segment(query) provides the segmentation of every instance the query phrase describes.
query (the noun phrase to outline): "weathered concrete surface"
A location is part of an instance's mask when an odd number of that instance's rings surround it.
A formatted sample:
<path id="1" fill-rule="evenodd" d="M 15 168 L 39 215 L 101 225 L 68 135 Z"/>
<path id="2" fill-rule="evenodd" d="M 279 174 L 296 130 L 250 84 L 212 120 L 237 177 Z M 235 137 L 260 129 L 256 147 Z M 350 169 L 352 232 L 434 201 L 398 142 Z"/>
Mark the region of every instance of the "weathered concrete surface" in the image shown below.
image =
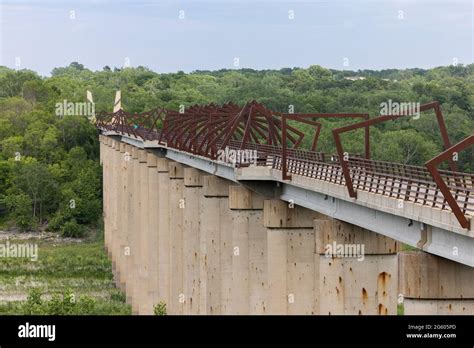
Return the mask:
<path id="1" fill-rule="evenodd" d="M 200 214 L 201 224 L 200 226 L 202 235 L 201 250 L 203 257 L 201 261 L 205 264 L 201 267 L 203 275 L 201 278 L 202 284 L 201 292 L 204 291 L 207 293 L 205 303 L 206 305 L 205 314 L 225 314 L 231 312 L 232 263 L 232 232 L 228 227 L 231 223 L 228 199 L 229 184 L 226 180 L 207 175 L 202 177 L 203 183 L 203 196 L 200 202 Z M 201 307 L 201 313 L 205 310 Z"/>
<path id="2" fill-rule="evenodd" d="M 132 182 L 131 190 L 133 191 L 133 200 L 131 203 L 131 209 L 133 212 L 130 249 L 130 255 L 132 262 L 132 279 L 130 280 L 131 292 L 130 292 L 133 299 L 131 302 L 132 308 L 132 313 L 139 314 L 140 294 L 140 231 L 142 231 L 143 226 L 140 211 L 141 189 L 141 181 L 139 157 L 139 149 L 134 147 L 132 150 L 132 157 L 131 164 L 133 167 L 134 179 Z"/>
<path id="3" fill-rule="evenodd" d="M 231 289 L 232 309 L 232 314 L 266 313 L 266 301 L 267 283 L 264 274 L 266 265 L 264 240 L 266 235 L 266 230 L 262 223 L 263 215 L 263 197 L 260 196 L 241 186 L 233 185 L 229 187 L 229 208 L 231 209 L 232 253 L 232 285 Z"/>
<path id="4" fill-rule="evenodd" d="M 416 299 L 406 298 L 404 301 L 404 315 L 409 315 L 473 315 L 474 311 L 474 299 L 468 299 L 461 300 L 451 299 Z"/>
<path id="5" fill-rule="evenodd" d="M 399 249 L 400 244 L 395 240 L 390 238 L 356 226 L 334 219 L 315 219 L 314 224 L 316 248 L 316 252 L 320 254 L 325 254 L 327 245 L 332 246 L 334 243 L 339 244 L 345 244 L 364 245 L 364 252 L 368 254 L 391 254 L 396 253 Z"/>
<path id="6" fill-rule="evenodd" d="M 104 171 L 104 235 L 107 251 L 112 259 L 117 285 L 124 289 L 134 314 L 151 314 L 154 305 L 161 301 L 166 302 L 170 314 L 396 314 L 398 294 L 404 295 L 405 314 L 473 314 L 474 289 L 474 269 L 426 253 L 397 254 L 400 244 L 394 240 L 363 228 L 333 219 L 309 209 L 277 199 L 267 199 L 238 184 L 164 158 L 145 150 L 104 137 L 101 141 L 101 158 Z M 350 251 L 363 246 L 361 255 L 325 255 L 331 247 L 341 245 Z"/>
<path id="7" fill-rule="evenodd" d="M 169 202 L 169 191 L 170 187 L 169 182 L 169 161 L 164 158 L 158 158 L 157 161 L 158 185 L 159 189 L 158 196 L 158 221 L 159 219 L 158 233 L 158 302 L 162 301 L 169 306 L 171 299 L 171 295 L 170 291 L 171 287 L 170 259 L 171 255 L 170 246 L 170 240 L 171 232 L 169 226 L 170 203 Z"/>
<path id="8" fill-rule="evenodd" d="M 176 162 L 169 162 L 169 213 L 168 217 L 169 221 L 170 239 L 170 268 L 171 286 L 170 291 L 169 314 L 184 314 L 184 305 L 186 297 L 184 293 L 183 278 L 183 239 L 184 219 L 185 203 L 183 191 L 184 189 L 184 166 Z"/>
<path id="9" fill-rule="evenodd" d="M 297 228 L 312 227 L 313 219 L 322 217 L 322 215 L 318 213 L 305 208 L 299 207 L 281 200 L 264 200 L 264 226 L 270 228 Z"/>
<path id="10" fill-rule="evenodd" d="M 404 252 L 399 254 L 400 282 L 400 293 L 409 298 L 442 299 L 456 299 L 454 298 L 474 299 L 474 268 L 422 252 Z"/>
<path id="11" fill-rule="evenodd" d="M 158 289 L 158 228 L 159 224 L 158 213 L 159 208 L 158 199 L 159 191 L 157 165 L 157 156 L 150 152 L 147 155 L 148 179 L 148 212 L 147 217 L 148 221 L 147 238 L 145 248 L 146 248 L 148 275 L 148 291 L 146 305 L 144 314 L 153 314 L 153 306 L 159 302 Z"/>
<path id="12" fill-rule="evenodd" d="M 319 273 L 320 299 L 319 314 L 366 314 L 395 315 L 397 311 L 398 264 L 397 255 L 366 255 L 363 263 L 355 258 L 333 258 L 319 255 Z"/>
<path id="13" fill-rule="evenodd" d="M 140 182 L 140 188 L 139 213 L 141 224 L 141 228 L 137 231 L 138 239 L 137 251 L 138 255 L 139 273 L 138 296 L 139 314 L 151 314 L 152 312 L 148 305 L 148 249 L 149 231 L 150 229 L 148 217 L 150 213 L 148 203 L 149 190 L 148 183 L 148 167 L 147 163 L 148 155 L 147 151 L 139 149 L 138 153 Z"/>
<path id="14" fill-rule="evenodd" d="M 183 281 L 185 300 L 184 314 L 199 314 L 200 302 L 200 216 L 200 199 L 202 195 L 202 173 L 198 170 L 194 168 L 184 168 L 184 219 L 183 242 L 184 258 Z"/>

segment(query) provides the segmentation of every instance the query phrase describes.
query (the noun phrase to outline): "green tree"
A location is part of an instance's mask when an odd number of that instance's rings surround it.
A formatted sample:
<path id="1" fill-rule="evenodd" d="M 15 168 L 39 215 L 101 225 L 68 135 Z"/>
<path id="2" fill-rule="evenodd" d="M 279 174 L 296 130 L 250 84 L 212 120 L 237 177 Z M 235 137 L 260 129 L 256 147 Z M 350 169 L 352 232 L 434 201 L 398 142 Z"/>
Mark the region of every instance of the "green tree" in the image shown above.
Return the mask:
<path id="1" fill-rule="evenodd" d="M 380 138 L 375 145 L 374 157 L 377 159 L 386 161 L 397 162 L 405 164 L 419 165 L 424 163 L 439 153 L 441 149 L 436 146 L 433 142 L 425 138 L 419 133 L 411 128 L 406 130 L 401 130 L 386 132 L 380 135 Z"/>
<path id="2" fill-rule="evenodd" d="M 17 163 L 14 169 L 13 191 L 19 190 L 28 194 L 32 201 L 33 209 L 33 216 L 37 218 L 41 224 L 45 215 L 55 211 L 58 204 L 58 184 L 46 165 L 32 158 L 26 158 Z"/>
<path id="3" fill-rule="evenodd" d="M 12 194 L 5 196 L 4 201 L 5 205 L 6 205 L 15 224 L 23 230 L 27 230 L 34 226 L 35 220 L 32 213 L 32 200 L 27 194 L 23 193 L 17 194 Z"/>

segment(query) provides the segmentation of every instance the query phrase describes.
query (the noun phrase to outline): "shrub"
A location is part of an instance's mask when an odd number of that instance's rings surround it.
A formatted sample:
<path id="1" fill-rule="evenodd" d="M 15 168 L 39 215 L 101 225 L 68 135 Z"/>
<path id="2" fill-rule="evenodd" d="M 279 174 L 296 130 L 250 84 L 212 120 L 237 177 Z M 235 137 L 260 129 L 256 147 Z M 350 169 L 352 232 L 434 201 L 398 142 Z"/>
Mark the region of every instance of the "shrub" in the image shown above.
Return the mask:
<path id="1" fill-rule="evenodd" d="M 32 213 L 32 201 L 30 197 L 24 193 L 17 194 L 8 195 L 3 199 L 12 216 L 15 224 L 23 230 L 31 229 L 35 224 L 35 220 Z"/>
<path id="2" fill-rule="evenodd" d="M 43 306 L 42 293 L 41 289 L 37 288 L 32 288 L 28 294 L 26 302 L 24 303 L 22 307 L 23 313 L 25 315 L 33 315 L 46 314 L 44 311 Z"/>
<path id="3" fill-rule="evenodd" d="M 84 226 L 80 225 L 74 220 L 70 220 L 65 223 L 64 224 L 61 229 L 61 233 L 63 237 L 79 238 L 83 236 L 85 231 Z"/>
<path id="4" fill-rule="evenodd" d="M 62 230 L 63 226 L 70 218 L 71 217 L 61 211 L 58 211 L 50 221 L 49 220 L 48 226 L 48 230 L 57 232 Z"/>
<path id="5" fill-rule="evenodd" d="M 115 291 L 110 294 L 110 300 L 113 301 L 124 303 L 126 302 L 126 296 L 123 292 L 119 291 Z"/>
<path id="6" fill-rule="evenodd" d="M 35 288 L 30 291 L 27 300 L 23 305 L 23 314 L 28 315 L 88 315 L 96 313 L 97 302 L 91 297 L 84 295 L 80 295 L 78 299 L 76 299 L 72 291 L 68 289 L 61 294 L 54 294 L 50 300 L 42 300 L 42 293 L 41 289 Z"/>
<path id="7" fill-rule="evenodd" d="M 158 304 L 154 305 L 153 310 L 155 315 L 167 315 L 166 304 L 164 301 L 160 301 Z"/>

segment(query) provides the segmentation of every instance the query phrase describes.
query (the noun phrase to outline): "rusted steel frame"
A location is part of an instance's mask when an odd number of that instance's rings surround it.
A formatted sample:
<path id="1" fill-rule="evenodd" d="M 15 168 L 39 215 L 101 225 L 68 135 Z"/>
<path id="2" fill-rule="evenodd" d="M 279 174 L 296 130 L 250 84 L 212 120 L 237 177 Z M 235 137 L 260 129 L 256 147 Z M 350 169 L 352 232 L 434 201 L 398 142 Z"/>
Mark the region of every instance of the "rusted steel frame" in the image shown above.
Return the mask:
<path id="1" fill-rule="evenodd" d="M 199 154 L 204 156 L 208 151 L 210 141 L 212 140 L 211 138 L 215 132 L 216 129 L 218 129 L 220 123 L 222 123 L 221 119 L 212 119 L 210 114 L 209 117 L 208 121 L 205 126 L 201 131 L 206 133 L 205 134 L 198 147 L 197 151 Z M 206 145 L 205 149 L 202 148 Z"/>
<path id="2" fill-rule="evenodd" d="M 287 120 L 293 120 L 297 121 L 314 126 L 315 126 L 316 130 L 315 135 L 313 139 L 311 147 L 311 151 L 316 151 L 317 143 L 320 132 L 322 126 L 321 123 L 315 121 L 309 120 L 304 119 L 307 118 L 311 118 L 314 116 L 296 116 L 293 114 L 289 114 L 291 115 L 286 117 Z M 297 148 L 300 143 L 301 143 L 302 139 L 303 138 L 299 139 L 298 146 L 296 143 L 294 147 Z"/>
<path id="3" fill-rule="evenodd" d="M 288 115 L 284 114 L 280 117 L 282 117 L 282 156 L 281 160 L 282 174 L 282 180 L 291 180 L 291 175 L 288 174 L 287 159 L 287 120 L 286 122 L 287 116 Z"/>
<path id="4" fill-rule="evenodd" d="M 366 129 L 372 125 L 396 119 L 410 115 L 402 113 L 398 115 L 379 116 L 376 118 L 351 125 L 335 129 L 332 131 L 336 146 L 337 151 L 340 159 L 344 152 L 340 139 L 340 134 L 346 132 L 365 127 Z M 447 134 L 444 119 L 441 113 L 438 102 L 434 102 L 426 104 L 420 106 L 420 111 L 425 111 L 430 109 L 434 109 L 437 116 L 437 118 L 444 144 L 450 144 Z M 350 198 L 357 198 L 357 194 L 353 187 L 353 183 L 350 175 L 347 161 L 340 161 Z M 455 166 L 451 167 L 454 171 Z"/>
<path id="5" fill-rule="evenodd" d="M 192 129 L 195 124 L 200 125 L 193 120 L 194 115 L 181 114 L 181 116 L 174 116 L 170 117 L 170 121 L 172 118 L 172 126 L 168 128 L 168 140 L 172 146 L 182 146 L 183 142 L 183 135 L 190 129 Z"/>
<path id="6" fill-rule="evenodd" d="M 466 138 L 458 143 L 450 147 L 424 164 L 431 174 L 433 178 L 443 195 L 460 224 L 463 228 L 468 229 L 470 228 L 470 220 L 467 219 L 463 212 L 460 208 L 457 202 L 454 198 L 450 190 L 445 183 L 442 178 L 438 171 L 437 166 L 442 162 L 451 159 L 454 152 L 459 152 L 474 144 L 474 135 L 470 135 L 470 136 Z"/>
<path id="7" fill-rule="evenodd" d="M 205 122 L 203 126 L 196 134 L 193 138 L 192 141 L 198 143 L 199 143 L 195 152 L 201 155 L 203 154 L 202 148 L 206 140 L 209 135 L 213 130 L 213 128 L 214 124 L 218 124 L 218 123 L 222 122 L 222 116 L 217 116 L 213 117 L 210 113 L 206 118 Z M 202 139 L 198 142 L 200 136 L 202 136 Z M 203 135 L 201 134 L 206 133 Z"/>
<path id="8" fill-rule="evenodd" d="M 266 119 L 269 127 L 268 132 L 267 144 L 270 145 L 278 145 L 279 142 L 281 142 L 281 138 L 279 133 L 278 130 L 282 127 L 278 127 L 276 123 L 277 123 L 278 119 L 274 117 L 272 112 L 269 110 L 265 108 L 260 104 L 253 102 L 255 109 L 259 111 L 262 116 Z"/>
<path id="9" fill-rule="evenodd" d="M 349 196 L 353 198 L 357 198 L 357 194 L 354 189 L 352 179 L 350 175 L 348 164 L 349 161 L 344 160 L 344 152 L 340 138 L 340 134 L 346 132 L 365 127 L 366 128 L 372 125 L 396 119 L 402 116 L 396 116 L 390 115 L 388 116 L 380 116 L 376 118 L 368 120 L 358 123 L 338 128 L 332 130 L 333 136 L 336 146 L 336 150 L 339 158 L 339 162 L 341 166 L 343 173 L 345 182 L 349 192 Z"/>
<path id="10" fill-rule="evenodd" d="M 206 122 L 207 120 L 202 118 L 202 117 L 199 119 L 197 118 L 201 116 L 192 115 L 193 121 L 193 123 L 191 128 L 184 139 L 183 143 L 186 144 L 187 148 L 189 152 L 194 152 L 197 146 L 196 139 L 197 130 L 201 127 L 201 129 L 203 125 L 203 121 Z"/>
<path id="11" fill-rule="evenodd" d="M 365 113 L 298 113 L 288 114 L 285 115 L 291 116 L 293 115 L 297 117 L 308 118 L 361 118 L 365 120 L 369 120 L 369 114 Z M 365 127 L 364 142 L 365 158 L 370 160 L 370 130 L 369 126 Z M 281 116 L 283 113 L 274 112 L 274 114 Z"/>
<path id="12" fill-rule="evenodd" d="M 192 131 L 193 127 L 196 127 L 197 125 L 194 119 L 193 119 L 191 115 L 190 117 L 183 117 L 180 121 L 178 126 L 177 124 L 177 131 L 175 132 L 170 140 L 170 144 L 174 147 L 180 149 L 186 149 L 186 141 L 183 141 L 183 137 L 188 134 Z"/>
<path id="13" fill-rule="evenodd" d="M 244 133 L 240 147 L 241 150 L 244 149 L 244 146 L 246 142 L 247 142 L 250 135 L 250 130 L 253 125 L 253 120 L 251 116 L 253 115 L 253 106 L 250 107 L 249 115 L 245 123 L 245 128 Z"/>
<path id="14" fill-rule="evenodd" d="M 205 148 L 202 155 L 210 156 L 212 159 L 212 152 L 217 151 L 217 147 L 219 144 L 219 148 L 222 148 L 222 143 L 219 143 L 222 137 L 226 135 L 225 129 L 227 125 L 226 122 L 219 121 L 221 122 L 214 124 L 213 129 L 212 127 L 212 132 L 208 132 L 202 144 L 205 144 Z M 238 124 L 236 124 L 236 128 L 238 128 Z"/>
<path id="15" fill-rule="evenodd" d="M 250 103 L 247 103 L 237 114 L 233 115 L 232 119 L 231 120 L 230 118 L 228 123 L 224 125 L 221 132 L 215 138 L 210 141 L 208 147 L 213 147 L 211 146 L 217 145 L 216 144 L 220 138 L 224 136 L 224 140 L 220 146 L 221 149 L 225 147 L 230 139 L 231 139 L 233 133 L 238 126 L 240 122 L 241 118 L 246 111 L 248 110 Z"/>
<path id="16" fill-rule="evenodd" d="M 255 120 L 254 125 L 254 131 L 256 131 L 261 137 L 265 139 L 266 137 L 265 131 L 266 132 L 268 132 L 268 127 L 265 127 L 265 125 L 259 122 L 265 122 L 262 120 Z"/>
<path id="17" fill-rule="evenodd" d="M 159 119 L 160 120 L 163 122 L 164 110 L 163 108 L 157 108 L 153 111 L 152 115 L 153 115 L 154 112 L 155 114 L 154 116 L 151 116 L 153 121 L 152 126 L 152 130 L 155 129 L 158 131 L 157 123 Z"/>
<path id="18" fill-rule="evenodd" d="M 284 141 L 282 138 L 282 166 L 285 170 L 285 172 L 282 171 L 282 176 L 283 180 L 290 180 L 292 175 L 288 175 L 287 170 L 287 166 L 283 165 L 287 160 L 287 146 L 286 142 L 287 132 L 287 128 L 288 126 L 286 120 L 291 119 L 296 120 L 302 122 L 304 118 L 362 118 L 366 120 L 370 119 L 368 114 L 340 113 L 342 114 L 299 114 L 277 113 L 273 113 L 282 117 L 282 134 L 285 134 Z M 369 126 L 365 126 L 365 156 L 368 160 L 370 157 L 370 130 Z M 316 149 L 317 137 L 319 136 L 321 125 L 320 125 L 317 131 L 317 135 L 313 140 L 313 144 L 312 148 Z"/>
<path id="19" fill-rule="evenodd" d="M 296 118 L 295 116 L 286 114 L 282 116 L 282 142 L 281 140 L 282 146 L 282 180 L 291 180 L 291 175 L 288 174 L 287 161 L 288 156 L 287 135 L 287 126 L 288 128 L 287 121 L 289 119 L 294 120 L 316 126 L 316 131 L 315 135 L 313 139 L 311 151 L 315 151 L 317 142 L 321 128 L 321 124 L 317 122 L 313 121 L 304 120 L 303 118 Z M 302 141 L 302 137 L 301 136 L 296 143 L 293 144 L 296 149 Z"/>
<path id="20" fill-rule="evenodd" d="M 304 132 L 301 131 L 291 126 L 287 125 L 287 139 L 289 139 L 294 145 L 297 141 L 298 142 L 288 131 L 290 131 L 294 133 L 300 137 L 300 138 L 304 137 Z M 273 120 L 275 124 L 274 126 L 276 129 L 281 131 L 282 127 L 282 123 L 279 119 L 274 117 Z M 280 135 L 277 131 L 276 135 L 277 137 L 275 145 L 282 144 L 282 140 Z"/>

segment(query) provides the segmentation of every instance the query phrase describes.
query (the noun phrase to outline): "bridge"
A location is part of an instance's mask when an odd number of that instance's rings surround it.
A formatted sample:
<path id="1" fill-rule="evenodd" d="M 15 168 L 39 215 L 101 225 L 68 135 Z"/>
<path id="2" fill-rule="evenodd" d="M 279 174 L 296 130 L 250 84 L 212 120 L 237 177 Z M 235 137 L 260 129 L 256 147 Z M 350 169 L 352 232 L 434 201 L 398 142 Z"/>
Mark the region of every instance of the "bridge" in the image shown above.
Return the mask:
<path id="1" fill-rule="evenodd" d="M 242 107 L 234 104 L 193 106 L 176 111 L 159 108 L 140 114 L 127 113 L 119 106 L 112 112 L 97 115 L 96 124 L 100 132 L 101 160 L 104 171 L 104 226 L 106 247 L 113 262 L 117 282 L 125 291 L 135 313 L 152 313 L 154 303 L 165 302 L 170 314 L 397 314 L 397 302 L 403 302 L 406 314 L 474 313 L 474 233 L 471 223 L 474 207 L 473 188 L 474 174 L 458 172 L 458 154 L 474 143 L 473 135 L 456 144 L 450 142 L 439 103 L 435 102 L 420 106 L 422 112 L 433 111 L 438 123 L 445 150 L 422 167 L 373 160 L 370 156 L 370 126 L 411 116 L 407 113 L 369 118 L 369 114 L 347 113 L 321 114 L 278 113 L 252 100 Z M 330 154 L 317 151 L 322 119 L 352 119 L 352 124 L 332 130 L 337 153 Z M 364 128 L 364 154 L 350 154 L 343 149 L 341 134 Z M 416 248 L 419 252 L 401 252 L 401 244 Z M 439 168 L 444 161 L 448 169 Z"/>

